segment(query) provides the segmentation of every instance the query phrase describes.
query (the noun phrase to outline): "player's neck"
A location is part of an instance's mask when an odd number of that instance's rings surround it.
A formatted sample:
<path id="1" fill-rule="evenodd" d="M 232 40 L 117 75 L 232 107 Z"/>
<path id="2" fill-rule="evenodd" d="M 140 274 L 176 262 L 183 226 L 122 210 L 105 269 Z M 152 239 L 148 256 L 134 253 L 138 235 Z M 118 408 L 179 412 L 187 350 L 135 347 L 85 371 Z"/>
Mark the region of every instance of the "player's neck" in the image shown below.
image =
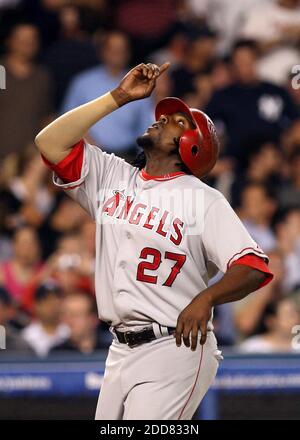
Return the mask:
<path id="1" fill-rule="evenodd" d="M 158 157 L 154 157 L 150 159 L 147 159 L 146 164 L 144 169 L 147 174 L 153 176 L 161 176 L 173 173 L 180 172 L 181 168 L 180 163 L 178 163 L 178 159 L 174 158 L 170 159 L 170 157 L 164 157 L 166 158 Z"/>
<path id="2" fill-rule="evenodd" d="M 145 168 L 144 169 L 147 174 L 153 176 L 161 176 L 168 175 L 176 173 L 181 172 L 181 171 L 180 167 L 176 166 L 172 167 L 168 166 L 164 167 L 159 165 L 160 164 L 146 164 Z"/>

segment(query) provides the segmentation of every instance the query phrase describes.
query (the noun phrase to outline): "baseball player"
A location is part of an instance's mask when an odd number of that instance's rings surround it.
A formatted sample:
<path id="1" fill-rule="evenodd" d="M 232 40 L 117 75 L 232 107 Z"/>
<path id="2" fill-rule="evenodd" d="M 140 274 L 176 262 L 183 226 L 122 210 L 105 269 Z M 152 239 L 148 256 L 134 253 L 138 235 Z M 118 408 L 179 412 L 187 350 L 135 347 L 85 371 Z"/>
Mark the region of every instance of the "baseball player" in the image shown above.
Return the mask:
<path id="1" fill-rule="evenodd" d="M 202 182 L 200 178 L 212 168 L 217 160 L 218 142 L 212 121 L 201 111 L 189 108 L 184 102 L 176 98 L 164 98 L 156 107 L 154 123 L 136 140 L 144 152 L 139 156 L 137 166 L 133 166 L 112 154 L 108 154 L 84 140 L 85 134 L 93 124 L 130 102 L 150 96 L 156 84 L 156 79 L 168 69 L 169 62 L 159 67 L 153 64 L 141 64 L 132 69 L 114 90 L 61 116 L 41 131 L 36 138 L 36 143 L 46 164 L 54 171 L 54 182 L 82 206 L 96 220 L 96 264 L 95 275 L 96 293 L 100 319 L 107 322 L 114 337 L 108 355 L 96 413 L 96 419 L 122 419 L 177 420 L 191 419 L 203 397 L 214 380 L 221 357 L 213 331 L 212 318 L 213 306 L 241 299 L 273 278 L 267 266 L 268 258 L 250 236 L 222 194 Z M 224 277 L 208 288 L 208 281 L 218 270 L 224 273 Z"/>

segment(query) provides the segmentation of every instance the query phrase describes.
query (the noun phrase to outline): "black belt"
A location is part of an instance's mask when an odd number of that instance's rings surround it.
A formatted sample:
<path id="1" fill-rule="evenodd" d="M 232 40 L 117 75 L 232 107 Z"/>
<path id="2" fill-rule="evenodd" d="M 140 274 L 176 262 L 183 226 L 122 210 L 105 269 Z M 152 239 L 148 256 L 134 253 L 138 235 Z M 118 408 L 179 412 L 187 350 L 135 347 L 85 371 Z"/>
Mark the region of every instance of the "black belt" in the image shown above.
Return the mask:
<path id="1" fill-rule="evenodd" d="M 158 339 L 154 332 L 153 327 L 146 327 L 142 329 L 137 331 L 128 331 L 124 332 L 118 331 L 115 327 L 113 330 L 114 334 L 119 342 L 126 344 L 131 348 L 138 345 L 149 342 L 153 340 Z M 174 334 L 175 328 L 171 327 L 167 327 L 168 333 L 169 335 Z M 164 335 L 162 333 L 161 337 Z"/>

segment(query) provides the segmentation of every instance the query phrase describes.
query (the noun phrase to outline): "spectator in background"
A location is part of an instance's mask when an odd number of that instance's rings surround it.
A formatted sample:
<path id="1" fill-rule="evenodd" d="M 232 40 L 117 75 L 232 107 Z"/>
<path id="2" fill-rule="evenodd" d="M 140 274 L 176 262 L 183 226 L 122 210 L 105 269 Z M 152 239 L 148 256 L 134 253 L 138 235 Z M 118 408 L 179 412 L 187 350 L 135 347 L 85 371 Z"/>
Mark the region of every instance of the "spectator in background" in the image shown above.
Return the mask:
<path id="1" fill-rule="evenodd" d="M 253 146 L 268 141 L 277 141 L 284 129 L 288 127 L 290 123 L 299 117 L 296 107 L 285 89 L 270 83 L 260 81 L 257 76 L 256 65 L 258 53 L 255 44 L 250 41 L 240 41 L 234 47 L 231 59 L 234 80 L 233 84 L 215 92 L 206 109 L 207 114 L 216 122 L 222 122 L 225 126 L 227 137 L 225 152 L 227 156 L 232 156 L 237 159 L 240 168 L 244 168 Z"/>
<path id="2" fill-rule="evenodd" d="M 291 155 L 288 161 L 289 179 L 287 183 L 281 187 L 279 194 L 279 204 L 282 209 L 296 208 L 300 209 L 300 144 Z"/>
<path id="3" fill-rule="evenodd" d="M 196 108 L 201 109 L 205 108 L 210 100 L 213 92 L 213 88 L 212 77 L 209 72 L 206 72 L 195 75 L 193 83 L 194 91 L 184 95 L 185 102 L 192 108 Z"/>
<path id="4" fill-rule="evenodd" d="M 249 159 L 246 170 L 242 173 L 236 173 L 234 182 L 233 182 L 231 190 L 231 204 L 235 207 L 239 205 L 240 201 L 241 193 L 248 183 L 256 183 L 264 185 L 265 187 L 272 188 L 273 192 L 277 195 L 281 187 L 283 178 L 282 173 L 283 156 L 278 146 L 270 141 L 259 145 L 257 148 L 253 148 L 249 155 Z"/>
<path id="5" fill-rule="evenodd" d="M 214 91 L 218 90 L 230 85 L 232 81 L 232 77 L 228 62 L 226 58 L 214 60 L 208 67 L 208 68 L 194 75 L 193 80 L 191 85 L 187 85 L 186 88 L 190 87 L 190 91 L 184 94 L 184 100 L 190 107 L 195 108 L 202 109 L 206 108 L 212 97 Z"/>
<path id="6" fill-rule="evenodd" d="M 56 249 L 58 241 L 65 234 L 76 232 L 80 229 L 82 224 L 88 217 L 87 213 L 71 199 L 64 195 L 58 195 L 55 207 L 41 226 L 39 232 L 41 239 L 41 243 L 43 250 L 43 255 L 50 256 Z"/>
<path id="7" fill-rule="evenodd" d="M 39 36 L 37 28 L 31 24 L 21 23 L 13 27 L 6 41 L 6 55 L 0 61 L 0 65 L 4 66 L 6 70 L 6 91 L 0 94 L 0 106 L 1 122 L 0 127 L 1 153 L 2 157 L 9 152 L 19 152 L 30 142 L 32 142 L 37 132 L 41 129 L 43 124 L 49 123 L 52 111 L 52 83 L 47 71 L 35 62 L 36 57 L 39 49 Z"/>
<path id="8" fill-rule="evenodd" d="M 56 242 L 55 250 L 44 264 L 42 269 L 37 276 L 33 278 L 25 290 L 23 295 L 22 308 L 32 314 L 34 306 L 35 294 L 37 287 L 52 278 L 58 285 L 64 296 L 70 295 L 75 291 L 80 290 L 84 291 L 88 294 L 92 295 L 94 291 L 93 283 L 94 271 L 94 254 L 90 244 L 85 242 L 84 238 L 88 238 L 92 231 L 85 232 L 85 234 L 81 236 L 81 230 L 71 232 L 67 232 Z"/>
<path id="9" fill-rule="evenodd" d="M 35 24 L 39 30 L 41 37 L 42 46 L 46 47 L 54 41 L 58 37 L 59 27 L 58 12 L 60 8 L 65 2 L 65 0 L 22 0 L 20 4 L 19 11 L 22 17 L 26 17 L 26 19 Z"/>
<path id="10" fill-rule="evenodd" d="M 40 244 L 36 232 L 32 227 L 25 226 L 16 230 L 13 237 L 13 255 L 11 259 L 5 262 L 0 265 L 0 283 L 7 291 L 16 304 L 21 304 L 24 294 L 24 293 L 30 282 L 38 275 L 41 270 L 40 251 Z"/>
<path id="11" fill-rule="evenodd" d="M 87 213 L 80 207 L 78 209 L 75 202 L 64 196 L 61 200 L 56 210 L 51 219 L 51 225 L 55 230 L 58 235 L 62 235 L 73 231 L 79 229 L 83 221 L 85 221 L 88 217 Z"/>
<path id="12" fill-rule="evenodd" d="M 154 0 L 150 1 L 130 0 L 117 0 L 114 5 L 114 24 L 115 28 L 120 29 L 128 35 L 134 42 L 134 57 L 137 63 L 151 52 L 160 47 L 167 42 L 167 38 L 176 20 L 176 1 L 172 0 Z"/>
<path id="13" fill-rule="evenodd" d="M 65 4 L 74 6 L 79 8 L 81 17 L 82 29 L 90 35 L 90 39 L 96 41 L 98 37 L 102 37 L 102 32 L 108 29 L 111 29 L 115 10 L 112 0 L 72 0 L 72 2 L 67 1 Z"/>
<path id="14" fill-rule="evenodd" d="M 0 325 L 5 327 L 5 349 L 9 352 L 25 353 L 32 354 L 33 352 L 30 347 L 10 323 L 10 322 L 14 315 L 15 311 L 12 299 L 8 292 L 2 287 L 0 287 Z"/>
<path id="15" fill-rule="evenodd" d="M 271 227 L 271 222 L 277 207 L 276 201 L 274 197 L 263 184 L 257 183 L 250 183 L 245 186 L 241 194 L 241 200 L 240 207 L 238 211 L 239 216 L 248 231 L 256 242 L 264 249 L 268 252 L 276 248 L 276 239 Z"/>
<path id="16" fill-rule="evenodd" d="M 64 101 L 62 109 L 62 114 L 76 107 L 94 99 L 110 90 L 114 89 L 125 74 L 125 69 L 128 64 L 130 56 L 130 50 L 129 41 L 126 35 L 116 31 L 111 31 L 104 38 L 102 45 L 101 52 L 102 64 L 87 71 L 77 76 L 71 84 Z M 128 106 L 119 109 L 94 125 L 89 132 L 91 142 L 104 147 L 107 152 L 114 152 L 124 157 L 131 158 L 136 155 L 135 139 L 142 132 L 153 122 L 153 112 L 150 98 L 130 103 Z"/>
<path id="17" fill-rule="evenodd" d="M 200 0 L 188 0 L 191 11 L 191 18 L 196 18 L 199 20 L 204 20 L 209 23 L 213 30 L 217 32 L 219 36 L 218 41 L 218 53 L 223 55 L 230 52 L 233 45 L 238 38 L 241 28 L 250 8 L 254 8 L 258 5 L 275 1 L 276 0 Z"/>
<path id="18" fill-rule="evenodd" d="M 57 270 L 60 272 L 71 270 L 76 270 L 77 280 L 76 287 L 84 289 L 88 291 L 93 291 L 93 287 L 95 248 L 95 226 L 94 222 L 90 222 L 87 220 L 82 226 L 80 230 L 76 233 L 72 233 L 66 234 L 59 240 L 57 248 Z M 67 287 L 65 293 L 67 293 L 71 290 Z"/>
<path id="19" fill-rule="evenodd" d="M 22 337 L 30 346 L 33 349 L 37 356 L 44 357 L 46 356 L 52 347 L 66 340 L 69 335 L 69 329 L 66 324 L 62 323 L 61 320 L 62 293 L 58 285 L 52 281 L 48 281 L 48 282 L 38 287 L 38 288 L 35 294 L 34 305 L 34 319 L 22 332 Z"/>
<path id="20" fill-rule="evenodd" d="M 216 55 L 216 34 L 207 28 L 203 28 L 194 31 L 191 33 L 190 38 L 183 63 L 171 72 L 171 76 L 173 83 L 173 95 L 184 99 L 186 94 L 195 92 L 195 86 L 194 82 L 196 75 L 207 72 L 207 71 L 212 65 Z"/>
<path id="21" fill-rule="evenodd" d="M 198 101 L 195 102 L 197 108 L 201 109 L 206 108 L 207 104 L 210 102 L 213 92 L 228 86 L 232 83 L 232 74 L 230 65 L 228 57 L 222 57 L 214 60 L 209 69 L 203 72 L 196 75 L 194 81 L 194 86 Z"/>
<path id="22" fill-rule="evenodd" d="M 54 198 L 53 191 L 49 186 L 49 173 L 45 171 L 39 155 L 33 145 L 30 145 L 17 155 L 15 159 L 15 175 L 11 176 L 0 192 L 0 200 L 1 228 L 5 233 L 10 234 L 17 227 L 24 225 L 30 225 L 34 227 L 39 227 L 43 222 L 51 210 L 54 204 Z"/>
<path id="23" fill-rule="evenodd" d="M 87 275 L 82 272 L 81 259 L 80 254 L 62 254 L 60 255 L 54 254 L 55 261 L 52 274 L 61 287 L 65 295 L 70 295 L 76 289 L 82 289 L 88 294 L 92 294 L 93 290 L 93 286 L 91 274 Z"/>
<path id="24" fill-rule="evenodd" d="M 284 281 L 286 278 L 283 255 L 277 250 L 269 252 L 269 264 L 270 270 L 274 274 L 274 278 L 269 284 L 265 286 L 257 293 L 254 292 L 242 300 L 234 303 L 233 310 L 233 314 L 238 340 L 257 334 L 265 332 L 266 328 L 264 321 L 266 310 L 268 306 L 281 298 L 285 296 L 286 292 L 283 288 Z"/>
<path id="25" fill-rule="evenodd" d="M 276 0 L 260 5 L 254 4 L 246 16 L 244 24 L 241 29 L 241 37 L 256 40 L 261 56 L 257 66 L 259 75 L 262 79 L 284 85 L 293 65 L 299 64 L 300 54 L 300 4 L 299 0 Z"/>
<path id="26" fill-rule="evenodd" d="M 72 78 L 77 74 L 84 70 L 97 64 L 98 62 L 95 46 L 87 34 L 82 28 L 82 16 L 79 8 L 74 5 L 67 4 L 59 10 L 60 36 L 47 50 L 44 56 L 44 60 L 52 74 L 56 84 L 56 98 L 55 102 L 56 108 L 60 107 L 63 96 Z"/>
<path id="27" fill-rule="evenodd" d="M 68 351 L 76 352 L 84 354 L 88 354 L 92 353 L 96 350 L 106 348 L 110 345 L 112 337 L 108 332 L 101 332 L 97 331 L 99 320 L 97 312 L 97 308 L 95 298 L 79 291 L 66 297 L 64 301 L 63 310 L 63 319 L 70 329 L 70 335 L 69 339 L 55 347 L 51 352 Z"/>
<path id="28" fill-rule="evenodd" d="M 282 133 L 281 140 L 281 145 L 284 152 L 287 157 L 290 157 L 291 153 L 292 155 L 295 150 L 297 150 L 300 144 L 300 119 L 298 119 L 293 122 L 289 128 Z"/>
<path id="29" fill-rule="evenodd" d="M 294 290 L 295 288 L 300 286 L 300 273 L 299 269 L 300 265 L 300 209 L 291 209 L 282 213 L 276 220 L 275 228 L 278 242 L 278 247 L 283 255 L 286 275 L 284 281 L 284 288 L 288 291 Z"/>
<path id="30" fill-rule="evenodd" d="M 170 63 L 169 71 L 173 70 L 180 66 L 184 61 L 187 48 L 188 50 L 188 41 L 187 32 L 179 31 L 171 35 L 169 41 L 165 46 L 154 52 L 149 56 L 150 61 L 155 64 L 159 65 L 163 64 L 167 59 Z"/>
<path id="31" fill-rule="evenodd" d="M 222 89 L 228 86 L 232 83 L 233 79 L 232 71 L 229 57 L 227 55 L 226 57 L 218 58 L 214 63 L 212 67 L 211 73 L 211 77 L 214 91 L 215 90 Z"/>
<path id="32" fill-rule="evenodd" d="M 242 342 L 239 346 L 239 350 L 245 353 L 259 353 L 263 354 L 272 353 L 283 353 L 295 351 L 300 351 L 300 344 L 292 345 L 292 339 L 293 335 L 292 330 L 294 326 L 299 325 L 300 319 L 300 313 L 298 304 L 292 297 L 288 297 L 268 305 L 264 318 L 267 331 L 260 335 L 256 335 Z"/>

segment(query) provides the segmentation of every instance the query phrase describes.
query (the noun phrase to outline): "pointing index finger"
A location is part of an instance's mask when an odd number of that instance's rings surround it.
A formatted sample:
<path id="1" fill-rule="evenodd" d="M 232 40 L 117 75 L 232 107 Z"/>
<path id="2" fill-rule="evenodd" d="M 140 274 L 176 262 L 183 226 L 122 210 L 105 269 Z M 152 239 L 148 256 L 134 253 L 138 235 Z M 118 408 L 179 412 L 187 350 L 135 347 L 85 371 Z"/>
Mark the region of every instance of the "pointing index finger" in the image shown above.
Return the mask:
<path id="1" fill-rule="evenodd" d="M 163 64 L 159 67 L 159 72 L 160 70 L 159 76 L 166 71 L 169 67 L 170 66 L 170 62 L 167 62 Z"/>

